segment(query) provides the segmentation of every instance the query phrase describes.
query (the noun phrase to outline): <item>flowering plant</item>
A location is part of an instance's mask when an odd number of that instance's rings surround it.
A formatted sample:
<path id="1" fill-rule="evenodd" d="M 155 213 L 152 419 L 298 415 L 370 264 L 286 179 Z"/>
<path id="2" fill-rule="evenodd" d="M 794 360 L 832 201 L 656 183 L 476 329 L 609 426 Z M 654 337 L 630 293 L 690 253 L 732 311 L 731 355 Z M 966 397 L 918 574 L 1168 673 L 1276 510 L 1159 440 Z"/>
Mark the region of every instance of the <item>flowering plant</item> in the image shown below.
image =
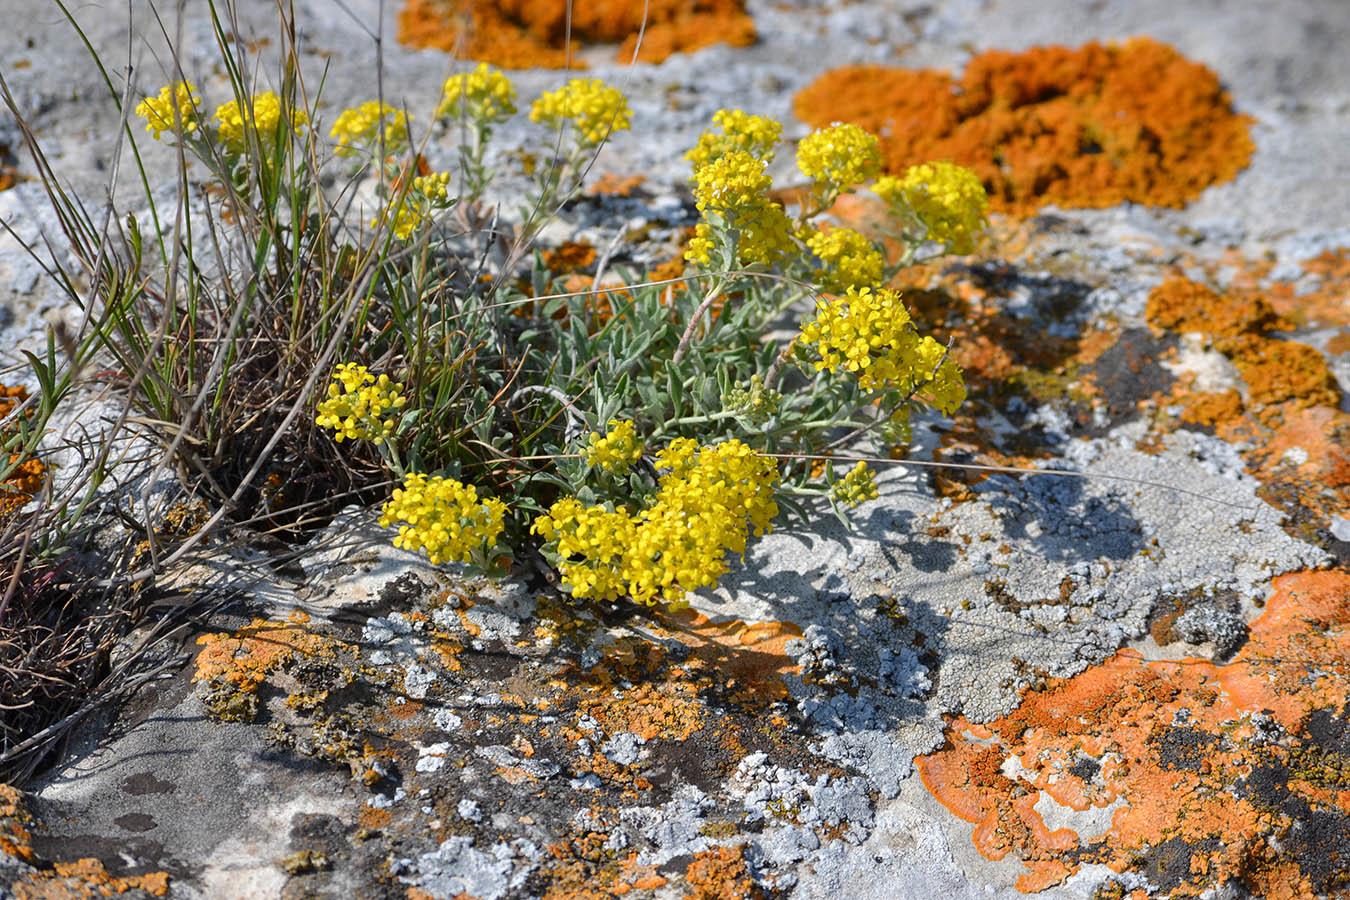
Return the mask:
<path id="1" fill-rule="evenodd" d="M 615 269 L 630 287 L 600 304 L 586 292 L 567 291 L 537 258 L 528 279 L 519 272 L 525 249 L 550 215 L 575 195 L 595 153 L 613 133 L 631 127 L 632 111 L 621 92 L 596 79 L 575 79 L 534 99 L 527 114 L 556 154 L 535 173 L 535 194 L 520 206 L 516 249 L 497 259 L 496 268 L 465 279 L 455 260 L 475 256 L 467 238 L 451 239 L 429 225 L 451 208 L 470 229 L 487 222 L 493 135 L 518 110 L 515 88 L 503 73 L 482 65 L 444 81 L 434 118 L 458 141 L 459 171 L 432 172 L 415 148 L 407 111 L 376 100 L 342 111 L 328 130 L 332 153 L 376 174 L 382 207 L 371 224 L 379 253 L 352 246 L 334 256 L 333 273 L 365 258 L 368 286 L 341 321 L 327 317 L 339 365 L 319 373 L 330 382 L 308 417 L 355 465 L 375 465 L 399 484 L 382 509 L 380 524 L 398 528 L 396 545 L 489 572 L 502 572 L 517 554 L 537 551 L 556 568 L 563 587 L 580 601 L 682 604 L 690 592 L 713 585 L 783 510 L 806 517 L 810 500 L 828 503 L 840 517 L 877 494 L 871 471 L 863 464 L 836 478 L 832 464 L 811 464 L 858 440 L 904 443 L 913 409 L 951 413 L 964 398 L 963 376 L 942 342 L 923 331 L 888 282 L 900 266 L 940 250 L 967 251 L 984 223 L 984 195 L 972 173 L 941 162 L 877 180 L 872 189 L 891 214 L 890 245 L 830 218 L 840 195 L 866 190 L 881 168 L 876 138 L 855 125 L 834 125 L 808 134 L 796 147 L 796 166 L 809 186 L 790 204 L 774 192 L 769 166 L 781 147 L 782 126 L 771 118 L 723 109 L 690 152 L 692 199 L 701 217 L 682 255 L 689 267 L 676 282 L 645 284 L 643 272 Z M 205 129 L 193 86 L 178 83 L 142 103 L 148 128 L 194 147 L 238 185 L 262 186 L 259 167 L 285 168 L 288 148 L 302 137 L 313 146 L 316 115 L 271 92 L 241 95 L 217 108 L 214 133 Z M 795 334 L 776 338 L 771 329 L 787 315 L 798 316 Z M 490 258 L 495 238 L 484 228 L 482 258 Z"/>

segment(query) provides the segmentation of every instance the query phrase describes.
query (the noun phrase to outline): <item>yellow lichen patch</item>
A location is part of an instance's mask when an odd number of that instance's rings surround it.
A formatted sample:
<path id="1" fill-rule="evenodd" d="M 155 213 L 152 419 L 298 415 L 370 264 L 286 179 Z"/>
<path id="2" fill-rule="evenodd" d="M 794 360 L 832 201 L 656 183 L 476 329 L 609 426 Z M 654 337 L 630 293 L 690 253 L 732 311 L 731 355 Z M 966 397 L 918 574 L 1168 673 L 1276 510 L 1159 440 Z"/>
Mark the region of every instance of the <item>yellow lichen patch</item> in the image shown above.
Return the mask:
<path id="1" fill-rule="evenodd" d="M 991 50 L 973 57 L 959 80 L 942 72 L 867 65 L 846 67 L 828 72 L 795 96 L 794 109 L 799 117 L 816 128 L 837 121 L 855 122 L 880 137 L 886 171 L 895 172 L 932 160 L 950 160 L 977 171 L 996 210 L 1025 215 L 1050 202 L 1065 206 L 1106 207 L 1126 201 L 1181 208 L 1209 185 L 1230 180 L 1247 165 L 1254 147 L 1249 134 L 1251 117 L 1235 114 L 1214 72 L 1150 38 L 1135 38 L 1116 44 L 1088 43 L 1079 48 L 1039 47 L 1019 53 Z"/>
<path id="2" fill-rule="evenodd" d="M 1334 735 L 1344 733 L 1350 687 L 1350 574 L 1333 571 L 1281 576 L 1264 613 L 1251 626 L 1251 639 L 1227 666 L 1201 660 L 1147 661 L 1128 650 L 1074 678 L 1050 681 L 1027 696 L 1016 712 L 982 726 L 957 718 L 949 722 L 946 747 L 917 761 L 923 783 L 954 814 L 977 825 L 972 837 L 981 854 L 996 860 L 1011 852 L 1028 867 L 1017 887 L 1030 892 L 1061 882 L 1085 863 L 1104 863 L 1118 871 L 1141 870 L 1172 897 L 1194 896 L 1233 881 L 1264 897 L 1314 898 L 1345 890 L 1350 880 L 1350 773 Z M 1049 831 L 1036 807 L 1044 795 L 1069 810 L 1116 807 L 1105 832 L 1080 834 L 1066 828 Z"/>
<path id="3" fill-rule="evenodd" d="M 759 900 L 763 895 L 752 879 L 744 856 L 744 845 L 720 846 L 694 854 L 694 861 L 686 868 L 685 877 L 689 889 L 685 900 Z"/>
<path id="4" fill-rule="evenodd" d="M 755 41 L 755 29 L 742 0 L 658 0 L 636 4 L 627 0 L 606 0 L 574 5 L 561 0 L 492 0 L 483 3 L 464 0 L 408 0 L 398 17 L 398 40 L 408 46 L 446 50 L 461 58 L 480 60 L 508 69 L 539 67 L 585 69 L 585 62 L 575 57 L 582 43 L 620 44 L 615 59 L 623 64 L 632 61 L 639 31 L 645 25 L 638 60 L 657 63 L 676 52 L 690 52 L 719 42 L 744 47 Z M 570 25 L 571 45 L 565 43 Z"/>
<path id="5" fill-rule="evenodd" d="M 158 897 L 168 894 L 169 877 L 166 873 L 158 872 L 135 876 L 113 877 L 98 859 L 88 858 L 70 862 L 56 862 L 50 871 L 26 876 L 11 886 L 16 900 L 90 900 L 112 897 L 134 890 Z"/>

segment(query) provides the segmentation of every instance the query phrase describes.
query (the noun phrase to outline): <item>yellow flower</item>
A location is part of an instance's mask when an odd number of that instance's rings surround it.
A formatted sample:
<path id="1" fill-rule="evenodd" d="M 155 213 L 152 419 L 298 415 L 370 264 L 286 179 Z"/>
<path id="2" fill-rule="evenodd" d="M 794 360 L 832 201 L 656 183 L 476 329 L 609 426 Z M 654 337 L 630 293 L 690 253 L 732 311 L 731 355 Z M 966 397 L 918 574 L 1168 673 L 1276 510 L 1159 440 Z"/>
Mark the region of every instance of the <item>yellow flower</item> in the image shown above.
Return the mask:
<path id="1" fill-rule="evenodd" d="M 633 540 L 636 524 L 626 512 L 611 510 L 601 506 L 584 507 L 573 497 L 554 502 L 547 514 L 536 518 L 531 530 L 550 542 L 556 542 L 556 549 L 560 557 L 559 572 L 573 596 L 582 599 L 590 598 L 614 600 L 627 591 L 624 558 Z"/>
<path id="2" fill-rule="evenodd" d="M 850 123 L 832 125 L 814 132 L 802 140 L 798 146 L 797 159 L 798 168 L 806 176 L 837 191 L 845 191 L 876 175 L 880 169 L 880 155 L 878 139 L 855 124 Z"/>
<path id="3" fill-rule="evenodd" d="M 856 374 L 862 387 L 871 391 L 892 387 L 920 396 L 936 408 L 950 415 L 964 399 L 966 391 L 959 366 L 947 356 L 945 348 L 930 336 L 919 336 L 899 295 L 896 291 L 850 288 L 844 296 L 818 300 L 814 317 L 803 324 L 799 338 L 803 344 L 814 345 L 822 358 L 813 365 L 818 370 L 846 368 Z"/>
<path id="4" fill-rule="evenodd" d="M 601 506 L 584 507 L 574 498 L 564 498 L 535 520 L 532 530 L 556 546 L 562 580 L 574 596 L 614 600 L 626 593 L 638 602 L 681 605 L 686 592 L 713 585 L 727 571 L 726 552 L 744 553 L 748 533 L 763 534 L 779 511 L 772 495 L 778 476 L 775 464 L 735 439 L 703 448 L 691 439 L 678 439 L 657 454 L 657 466 L 664 470 L 655 502 L 636 516 Z"/>
<path id="5" fill-rule="evenodd" d="M 411 187 L 412 192 L 426 198 L 434 205 L 443 205 L 449 201 L 448 188 L 450 177 L 450 172 L 441 172 L 423 176 L 414 177 Z"/>
<path id="6" fill-rule="evenodd" d="M 694 171 L 734 150 L 742 150 L 767 163 L 772 161 L 775 147 L 780 138 L 782 127 L 780 123 L 768 117 L 747 114 L 740 110 L 720 109 L 713 117 L 713 123 L 721 128 L 722 133 L 717 134 L 711 128 L 702 134 L 697 145 L 686 153 L 684 158 L 690 162 Z"/>
<path id="7" fill-rule="evenodd" d="M 866 500 L 876 499 L 879 495 L 874 479 L 874 473 L 864 462 L 859 461 L 854 468 L 832 486 L 832 493 L 837 500 L 853 509 Z"/>
<path id="8" fill-rule="evenodd" d="M 217 137 L 229 153 L 242 154 L 247 148 L 245 121 L 238 100 L 232 100 L 218 107 L 214 115 L 217 126 Z M 263 141 L 269 141 L 277 135 L 282 111 L 280 101 L 274 92 L 270 91 L 254 95 L 251 101 L 253 129 Z M 292 126 L 296 134 L 300 134 L 309 121 L 304 109 L 292 109 L 289 115 Z"/>
<path id="9" fill-rule="evenodd" d="M 973 171 L 949 162 L 938 162 L 910 167 L 901 177 L 885 176 L 877 181 L 872 190 L 890 206 L 910 211 L 926 229 L 926 238 L 945 245 L 950 253 L 968 254 L 974 251 L 974 236 L 987 227 L 988 197 L 979 178 Z"/>
<path id="10" fill-rule="evenodd" d="M 531 107 L 530 120 L 557 129 L 569 122 L 579 133 L 578 143 L 584 147 L 599 144 L 613 132 L 629 129 L 631 112 L 626 99 L 618 89 L 609 86 L 599 79 L 573 79 L 561 88 L 541 95 Z"/>
<path id="11" fill-rule="evenodd" d="M 391 382 L 387 375 L 381 374 L 378 379 L 363 366 L 347 362 L 337 367 L 325 399 L 319 404 L 315 424 L 336 430 L 335 440 L 340 443 L 345 439 L 365 439 L 380 442 L 392 435 L 396 427 L 395 418 L 385 418 L 386 413 L 402 409 L 408 400 L 402 395 L 402 384 Z"/>
<path id="12" fill-rule="evenodd" d="M 380 150 L 381 135 L 383 135 L 383 152 L 388 154 L 397 153 L 409 144 L 408 123 L 411 118 L 405 112 L 390 105 L 377 101 L 369 101 L 355 108 L 346 109 L 339 115 L 329 135 L 338 140 L 337 154 L 345 156 L 355 156 L 361 153 Z"/>
<path id="13" fill-rule="evenodd" d="M 449 560 L 470 563 L 475 553 L 495 546 L 504 528 L 505 503 L 495 498 L 479 499 L 475 487 L 449 478 L 412 473 L 405 476 L 402 488 L 394 490 L 390 501 L 383 507 L 379 521 L 380 527 L 389 527 L 396 522 L 403 522 L 393 542 L 395 547 L 412 551 L 426 551 L 433 565 Z"/>
<path id="14" fill-rule="evenodd" d="M 711 209 L 725 212 L 762 203 L 764 193 L 772 186 L 772 177 L 766 172 L 766 163 L 745 150 L 736 150 L 725 154 L 696 169 L 694 175 L 695 186 L 693 191 L 697 207 L 701 212 Z"/>
<path id="15" fill-rule="evenodd" d="M 157 141 L 165 131 L 192 133 L 198 129 L 198 108 L 199 98 L 196 88 L 189 82 L 181 81 L 161 88 L 157 97 L 144 99 L 135 109 L 136 114 L 146 120 L 148 130 Z"/>
<path id="16" fill-rule="evenodd" d="M 442 172 L 414 178 L 406 195 L 396 198 L 370 223 L 372 228 L 378 228 L 387 223 L 398 240 L 408 240 L 429 218 L 433 209 L 446 208 L 451 202 L 448 190 L 450 173 Z"/>
<path id="17" fill-rule="evenodd" d="M 589 437 L 589 446 L 587 450 L 587 461 L 589 465 L 598 466 L 611 471 L 626 469 L 640 458 L 644 449 L 642 443 L 636 439 L 634 422 L 625 420 L 610 419 L 609 422 L 610 430 L 603 436 L 593 433 Z"/>
<path id="18" fill-rule="evenodd" d="M 745 150 L 733 150 L 694 170 L 696 207 L 710 220 L 699 224 L 685 258 L 706 265 L 711 261 L 710 252 L 713 246 L 711 219 L 726 228 L 737 230 L 739 237 L 738 256 L 747 262 L 771 263 L 793 250 L 790 235 L 790 223 L 782 206 L 769 199 L 766 193 L 772 185 L 772 178 L 767 174 L 765 162 Z"/>
<path id="19" fill-rule="evenodd" d="M 808 247 L 825 266 L 815 271 L 813 278 L 823 291 L 842 292 L 851 287 L 870 287 L 880 283 L 884 273 L 884 257 L 864 236 L 855 230 L 844 228 L 817 229 L 806 241 Z"/>
<path id="20" fill-rule="evenodd" d="M 514 104 L 515 90 L 510 80 L 500 71 L 491 67 L 486 63 L 480 63 L 473 72 L 454 75 L 444 81 L 442 99 L 435 114 L 439 118 L 458 119 L 462 117 L 487 124 L 503 121 L 517 111 Z"/>

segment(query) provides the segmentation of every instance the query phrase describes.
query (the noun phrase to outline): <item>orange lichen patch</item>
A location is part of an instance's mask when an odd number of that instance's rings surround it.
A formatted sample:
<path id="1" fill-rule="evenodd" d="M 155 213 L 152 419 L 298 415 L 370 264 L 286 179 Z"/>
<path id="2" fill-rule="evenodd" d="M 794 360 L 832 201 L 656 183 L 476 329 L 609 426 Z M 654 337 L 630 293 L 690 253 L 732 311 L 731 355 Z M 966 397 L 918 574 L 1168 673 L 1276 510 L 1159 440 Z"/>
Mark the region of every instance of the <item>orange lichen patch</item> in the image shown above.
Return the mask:
<path id="1" fill-rule="evenodd" d="M 679 612 L 657 614 L 657 618 L 687 646 L 691 647 L 693 658 L 732 676 L 726 687 L 732 690 L 749 690 L 768 700 L 776 700 L 788 696 L 781 676 L 800 672 L 800 668 L 785 651 L 786 642 L 801 636 L 801 629 L 793 623 L 780 622 L 747 623 L 741 620 L 715 622 L 691 608 Z"/>
<path id="2" fill-rule="evenodd" d="M 35 862 L 36 855 L 32 847 L 30 829 L 34 822 L 23 801 L 22 793 L 17 789 L 7 784 L 0 784 L 0 852 L 28 862 Z"/>
<path id="3" fill-rule="evenodd" d="M 1212 336 L 1214 348 L 1232 360 L 1247 384 L 1249 401 L 1264 407 L 1288 402 L 1295 408 L 1321 405 L 1337 406 L 1341 394 L 1323 355 L 1311 346 L 1266 336 L 1267 331 L 1288 326 L 1264 297 L 1243 293 L 1220 295 L 1205 285 L 1183 278 L 1173 278 L 1151 290 L 1145 314 L 1154 329 L 1201 333 Z"/>
<path id="4" fill-rule="evenodd" d="M 1172 897 L 1194 896 L 1234 880 L 1261 897 L 1322 897 L 1350 886 L 1350 774 L 1344 737 L 1350 699 L 1350 572 L 1330 571 L 1279 576 L 1265 612 L 1251 625 L 1251 639 L 1227 666 L 1200 660 L 1148 661 L 1128 650 L 1074 678 L 1050 681 L 1026 697 L 1016 712 L 981 726 L 958 717 L 949 722 L 947 746 L 917 762 L 923 783 L 955 815 L 976 825 L 972 838 L 981 853 L 994 860 L 1013 852 L 1027 867 L 1018 888 L 1030 892 L 1061 882 L 1086 862 L 1105 864 L 1119 871 L 1139 870 Z M 1035 807 L 1043 795 L 1072 810 L 1117 806 L 1105 833 L 1049 832 Z"/>
<path id="5" fill-rule="evenodd" d="M 197 655 L 193 680 L 228 684 L 243 692 L 253 692 L 264 682 L 268 673 L 299 656 L 329 660 L 336 658 L 337 642 L 304 628 L 310 617 L 301 612 L 295 612 L 284 622 L 256 619 L 233 635 L 225 633 L 207 634 L 199 637 L 196 642 L 204 648 Z"/>
<path id="6" fill-rule="evenodd" d="M 586 188 L 585 193 L 590 196 L 603 196 L 630 197 L 634 191 L 646 181 L 645 176 L 641 175 L 621 176 L 611 173 L 605 173 Z"/>
<path id="7" fill-rule="evenodd" d="M 585 62 L 575 57 L 582 43 L 620 44 L 614 59 L 625 64 L 633 60 L 636 49 L 638 61 L 659 62 L 675 52 L 689 52 L 721 42 L 740 47 L 754 43 L 756 36 L 752 19 L 746 14 L 743 0 L 652 0 L 646 3 L 629 0 L 607 0 L 573 5 L 561 0 L 494 0 L 480 3 L 467 0 L 409 0 L 398 15 L 398 40 L 408 46 L 446 50 L 459 57 L 484 61 L 506 68 L 585 68 Z M 646 22 L 640 49 L 636 38 Z M 569 25 L 572 43 L 566 44 Z"/>
<path id="8" fill-rule="evenodd" d="M 1243 406 L 1240 392 L 1234 389 L 1223 392 L 1198 392 L 1187 395 L 1181 417 L 1183 421 L 1192 424 L 1212 426 L 1218 423 L 1234 419 L 1242 414 Z"/>
<path id="9" fill-rule="evenodd" d="M 25 506 L 42 487 L 47 467 L 39 460 L 35 458 L 23 459 L 19 454 L 11 454 L 9 463 L 15 466 L 0 484 L 0 518 Z"/>
<path id="10" fill-rule="evenodd" d="M 556 275 L 576 273 L 589 267 L 595 262 L 597 254 L 593 246 L 587 243 L 568 241 L 543 253 L 543 259 L 546 266 Z"/>
<path id="11" fill-rule="evenodd" d="M 617 858 L 604 847 L 610 835 L 600 832 L 585 832 L 567 837 L 547 848 L 550 859 L 543 869 L 548 886 L 542 900 L 608 900 L 625 895 L 635 889 L 650 890 L 664 886 L 666 882 L 654 866 L 638 865 L 635 850 Z"/>
<path id="12" fill-rule="evenodd" d="M 0 385 L 0 419 L 7 417 L 13 412 L 16 407 L 28 399 L 28 390 L 23 386 L 10 386 Z"/>
<path id="13" fill-rule="evenodd" d="M 10 454 L 9 465 L 13 467 L 0 483 L 0 518 L 17 511 L 27 504 L 42 487 L 47 469 L 41 461 L 35 458 L 24 459 L 21 454 Z M 6 418 L 20 405 L 28 399 L 28 390 L 22 386 L 0 386 L 0 419 Z"/>
<path id="14" fill-rule="evenodd" d="M 594 695 L 582 701 L 578 707 L 596 719 L 608 733 L 633 732 L 645 740 L 665 739 L 682 742 L 705 726 L 709 709 L 700 701 L 694 684 L 664 681 L 657 684 L 639 684 L 615 697 L 609 695 L 610 688 L 597 689 Z"/>
<path id="15" fill-rule="evenodd" d="M 1350 332 L 1343 332 L 1334 336 L 1327 342 L 1326 349 L 1327 353 L 1331 355 L 1350 354 Z"/>
<path id="16" fill-rule="evenodd" d="M 1293 327 L 1350 327 L 1350 305 L 1345 300 L 1350 294 L 1350 248 L 1338 248 L 1304 261 L 1300 267 L 1305 276 L 1312 275 L 1314 279 L 1280 280 L 1271 278 L 1276 262 L 1270 258 L 1249 258 L 1237 249 L 1230 249 L 1217 256 L 1193 256 L 1185 253 L 1176 263 L 1187 270 L 1199 269 L 1211 280 L 1217 281 L 1222 273 L 1226 293 L 1233 296 L 1258 295 L 1264 297 L 1279 316 Z"/>
<path id="17" fill-rule="evenodd" d="M 75 861 L 55 863 L 51 871 L 26 876 L 11 887 L 17 900 L 92 900 L 114 896 L 135 890 L 159 897 L 168 894 L 169 877 L 167 873 L 159 872 L 121 878 L 112 876 L 98 859 L 89 858 Z"/>
<path id="18" fill-rule="evenodd" d="M 1229 180 L 1247 165 L 1254 148 L 1249 133 L 1252 118 L 1234 113 L 1215 73 L 1148 38 L 1134 38 L 1119 44 L 1088 43 L 1079 48 L 1041 47 L 1019 53 L 991 50 L 974 57 L 959 80 L 934 70 L 912 70 L 871 65 L 845 67 L 828 72 L 795 96 L 794 109 L 799 117 L 816 128 L 838 120 L 854 122 L 880 136 L 886 171 L 899 172 L 911 165 L 946 158 L 976 170 L 984 182 L 994 209 L 1024 216 L 1049 203 L 1082 207 L 1106 207 L 1128 201 L 1160 206 L 1183 207 L 1209 185 Z"/>
<path id="19" fill-rule="evenodd" d="M 1214 347 L 1229 357 L 1241 374 L 1249 389 L 1250 399 L 1256 403 L 1269 406 L 1290 401 L 1298 408 L 1321 405 L 1335 407 L 1340 401 L 1340 391 L 1324 357 L 1314 348 L 1305 344 L 1244 333 L 1235 337 L 1219 339 Z"/>
<path id="20" fill-rule="evenodd" d="M 1265 297 L 1249 295 L 1220 295 L 1206 285 L 1186 278 L 1171 278 L 1150 291 L 1145 312 L 1146 319 L 1157 329 L 1181 332 L 1201 332 L 1218 336 L 1235 336 L 1247 333 L 1257 333 L 1284 325 Z"/>
<path id="21" fill-rule="evenodd" d="M 1281 291 L 1276 305 L 1287 304 L 1302 322 L 1315 323 L 1320 327 L 1341 326 L 1350 326 L 1350 304 L 1346 301 L 1350 293 L 1350 247 L 1326 251 L 1302 264 L 1303 271 L 1319 277 L 1319 286 L 1311 291 L 1295 295 L 1292 290 Z"/>
<path id="22" fill-rule="evenodd" d="M 389 825 L 393 817 L 391 810 L 387 808 L 377 808 L 362 804 L 358 816 L 358 824 L 362 827 L 373 830 L 383 828 Z"/>
<path id="23" fill-rule="evenodd" d="M 694 861 L 686 868 L 685 877 L 690 889 L 685 900 L 759 900 L 763 895 L 752 879 L 744 855 L 744 845 L 718 847 L 694 854 Z"/>

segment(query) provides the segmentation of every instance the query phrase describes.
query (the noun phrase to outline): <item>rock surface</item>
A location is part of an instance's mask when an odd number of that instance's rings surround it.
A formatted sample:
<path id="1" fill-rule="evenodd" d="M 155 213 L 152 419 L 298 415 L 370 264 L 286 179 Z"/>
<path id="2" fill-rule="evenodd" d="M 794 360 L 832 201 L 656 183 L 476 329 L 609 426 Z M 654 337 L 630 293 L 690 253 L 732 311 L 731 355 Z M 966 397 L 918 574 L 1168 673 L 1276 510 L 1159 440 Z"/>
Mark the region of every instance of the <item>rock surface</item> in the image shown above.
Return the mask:
<path id="1" fill-rule="evenodd" d="M 848 897 L 1336 897 L 1350 892 L 1350 544 L 1343 511 L 1350 505 L 1350 54 L 1350 10 L 1336 0 L 1210 4 L 942 0 L 934 3 L 750 3 L 760 42 L 624 68 L 597 51 L 591 67 L 631 96 L 635 123 L 600 155 L 597 171 L 646 177 L 643 199 L 579 204 L 558 229 L 599 239 L 639 217 L 673 227 L 690 222 L 681 155 L 723 105 L 779 116 L 800 137 L 790 98 L 828 67 L 864 61 L 960 69 L 974 52 L 1148 34 L 1218 72 L 1238 111 L 1255 116 L 1252 165 L 1183 209 L 1047 210 L 1025 221 L 998 220 L 990 252 L 914 276 L 932 308 L 920 312 L 954 335 L 973 393 L 961 417 L 917 423 L 914 459 L 1023 465 L 1054 471 L 1035 476 L 892 467 L 855 525 L 780 526 L 685 614 L 620 612 L 602 619 L 517 583 L 485 584 L 392 548 L 367 516 L 353 511 L 311 542 L 296 569 L 217 559 L 233 580 L 230 600 L 162 650 L 183 664 L 77 736 L 66 759 L 19 792 L 0 793 L 0 897 L 166 896 L 187 898 Z M 119 131 L 116 110 L 58 8 L 0 0 L 11 26 L 0 32 L 4 77 L 64 176 L 99 203 Z M 324 100 L 334 108 L 369 97 L 374 34 L 383 33 L 384 84 L 417 113 L 429 109 L 451 60 L 393 45 L 393 4 L 302 0 L 295 5 L 308 78 L 332 63 Z M 54 227 L 35 182 L 0 191 L 0 325 L 11 348 L 38 341 L 43 318 L 69 313 L 18 244 Z M 1150 298 L 1178 277 L 1214 288 L 1215 303 L 1266 302 L 1280 321 L 1212 335 L 1213 309 L 1198 310 L 1195 331 L 1164 327 Z M 219 88 L 210 23 L 193 4 L 180 21 L 166 16 L 188 72 L 208 91 Z M 163 83 L 167 54 L 148 5 L 132 0 L 130 61 L 142 92 Z M 72 10 L 119 74 L 127 70 L 128 8 Z M 1263 366 L 1283 343 L 1310 346 L 1333 384 L 1313 395 Z M 250 3 L 236 29 L 246 41 L 267 35 L 275 11 Z M 558 71 L 514 73 L 525 99 L 559 82 Z M 13 121 L 0 115 L 0 143 L 20 157 Z"/>

